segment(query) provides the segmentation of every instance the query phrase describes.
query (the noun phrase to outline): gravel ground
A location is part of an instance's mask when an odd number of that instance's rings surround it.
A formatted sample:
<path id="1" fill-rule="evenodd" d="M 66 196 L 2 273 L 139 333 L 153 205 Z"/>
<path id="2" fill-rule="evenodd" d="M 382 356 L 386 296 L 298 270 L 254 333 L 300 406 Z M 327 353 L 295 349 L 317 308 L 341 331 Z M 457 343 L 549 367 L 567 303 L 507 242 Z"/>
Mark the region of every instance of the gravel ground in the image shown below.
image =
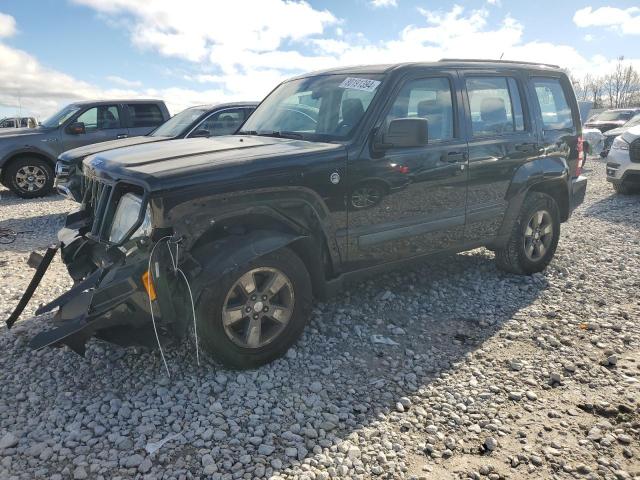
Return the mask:
<path id="1" fill-rule="evenodd" d="M 315 305 L 313 319 L 300 343 L 281 360 L 255 371 L 237 373 L 209 364 L 197 367 L 192 345 L 175 346 L 169 350 L 170 380 L 165 375 L 158 353 L 91 341 L 85 359 L 61 348 L 31 353 L 25 343 L 50 320 L 47 316 L 31 318 L 37 305 L 63 292 L 70 283 L 58 258 L 19 323 L 10 331 L 0 330 L 0 478 L 212 478 L 216 479 L 447 478 L 593 478 L 616 479 L 640 478 L 640 198 L 615 195 L 604 179 L 604 163 L 590 158 L 588 198 L 564 227 L 556 258 L 544 273 L 525 278 L 497 272 L 490 252 L 481 249 L 355 285 L 331 303 Z M 33 274 L 24 263 L 31 248 L 44 248 L 73 204 L 54 197 L 25 201 L 1 190 L 0 226 L 24 232 L 12 245 L 0 245 L 0 318 L 7 317 Z M 393 346 L 373 342 L 372 334 L 393 340 Z"/>

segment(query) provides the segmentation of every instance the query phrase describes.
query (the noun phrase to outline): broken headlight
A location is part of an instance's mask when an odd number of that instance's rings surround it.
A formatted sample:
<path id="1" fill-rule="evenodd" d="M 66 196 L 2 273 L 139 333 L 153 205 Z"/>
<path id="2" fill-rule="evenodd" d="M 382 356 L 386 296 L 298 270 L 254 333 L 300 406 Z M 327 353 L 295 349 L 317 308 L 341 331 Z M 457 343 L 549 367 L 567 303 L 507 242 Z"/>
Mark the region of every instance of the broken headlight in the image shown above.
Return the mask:
<path id="1" fill-rule="evenodd" d="M 126 235 L 134 226 L 138 220 L 142 206 L 142 198 L 132 193 L 126 193 L 119 200 L 114 216 L 109 237 L 109 241 L 113 243 L 119 243 L 123 241 Z M 147 203 L 144 217 L 142 223 L 138 228 L 130 237 L 135 238 L 150 235 L 152 230 L 151 219 L 151 210 L 149 204 Z"/>

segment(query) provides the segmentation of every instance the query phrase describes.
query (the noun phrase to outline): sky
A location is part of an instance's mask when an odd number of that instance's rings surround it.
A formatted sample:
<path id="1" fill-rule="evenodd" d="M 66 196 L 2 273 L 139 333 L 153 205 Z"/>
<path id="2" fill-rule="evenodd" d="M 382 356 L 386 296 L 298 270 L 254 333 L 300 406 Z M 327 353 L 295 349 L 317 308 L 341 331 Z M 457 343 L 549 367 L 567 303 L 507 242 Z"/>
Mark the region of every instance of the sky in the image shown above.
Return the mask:
<path id="1" fill-rule="evenodd" d="M 455 3 L 429 0 L 0 0 L 0 117 L 19 114 L 36 116 L 41 120 L 71 101 L 96 98 L 148 97 L 165 99 L 172 114 L 192 105 L 240 100 L 260 100 L 282 80 L 304 72 L 345 65 L 414 61 L 433 61 L 443 58 L 498 58 L 553 63 L 569 69 L 579 78 L 589 73 L 599 75 L 608 72 L 620 55 L 640 68 L 640 7 L 637 1 L 549 0 L 528 1 L 476 0 Z"/>

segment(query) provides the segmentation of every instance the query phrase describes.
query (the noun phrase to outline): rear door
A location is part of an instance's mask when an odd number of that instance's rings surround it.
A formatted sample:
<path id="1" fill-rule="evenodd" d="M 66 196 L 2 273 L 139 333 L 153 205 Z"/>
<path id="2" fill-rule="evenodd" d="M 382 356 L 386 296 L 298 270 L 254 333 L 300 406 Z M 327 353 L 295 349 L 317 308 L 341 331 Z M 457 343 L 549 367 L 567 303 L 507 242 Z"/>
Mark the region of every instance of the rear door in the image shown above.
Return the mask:
<path id="1" fill-rule="evenodd" d="M 63 148 L 60 152 L 86 145 L 126 137 L 128 129 L 123 125 L 122 116 L 122 111 L 119 105 L 115 104 L 107 104 L 89 107 L 85 109 L 77 114 L 66 124 L 61 133 L 61 143 Z M 70 133 L 69 129 L 69 125 L 76 122 L 80 122 L 84 124 L 85 132 L 77 134 Z"/>
<path id="2" fill-rule="evenodd" d="M 534 125 L 531 120 L 525 94 L 525 77 L 518 71 L 481 71 L 474 70 L 461 72 L 465 88 L 465 105 L 467 124 L 469 151 L 469 171 L 468 196 L 465 235 L 465 242 L 481 242 L 491 238 L 497 234 L 507 207 L 506 193 L 516 170 L 532 159 L 540 156 L 540 148 Z"/>
<path id="3" fill-rule="evenodd" d="M 156 103 L 130 103 L 125 106 L 127 112 L 128 124 L 128 132 L 129 136 L 141 136 L 149 133 L 160 125 L 165 121 L 164 117 L 160 108 Z"/>
<path id="4" fill-rule="evenodd" d="M 459 122 L 462 110 L 456 71 L 425 71 L 406 78 L 401 82 L 376 127 L 380 131 L 385 131 L 391 120 L 399 118 L 424 118 L 428 120 L 428 144 L 420 147 L 389 148 L 378 152 L 367 147 L 359 158 L 349 159 L 347 200 L 348 210 L 349 261 L 354 268 L 432 253 L 459 244 L 463 238 L 466 199 L 467 169 L 467 146 Z"/>

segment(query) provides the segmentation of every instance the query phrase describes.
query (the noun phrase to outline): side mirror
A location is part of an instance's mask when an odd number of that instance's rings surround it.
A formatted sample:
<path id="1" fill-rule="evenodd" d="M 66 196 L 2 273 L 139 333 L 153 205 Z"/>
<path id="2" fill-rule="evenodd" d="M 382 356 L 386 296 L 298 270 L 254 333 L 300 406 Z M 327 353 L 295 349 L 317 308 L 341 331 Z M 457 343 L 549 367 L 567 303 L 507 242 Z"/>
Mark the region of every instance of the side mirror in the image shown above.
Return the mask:
<path id="1" fill-rule="evenodd" d="M 86 133 L 85 126 L 83 122 L 74 122 L 67 127 L 67 132 L 74 135 L 84 134 Z"/>
<path id="2" fill-rule="evenodd" d="M 428 121 L 424 118 L 399 118 L 391 121 L 386 132 L 383 136 L 383 142 L 380 146 L 384 148 L 397 148 L 418 147 L 426 145 L 428 141 Z"/>
<path id="3" fill-rule="evenodd" d="M 210 136 L 210 132 L 208 130 L 202 129 L 197 129 L 199 130 L 195 130 L 191 135 L 188 136 L 191 138 L 205 137 L 209 137 Z"/>

